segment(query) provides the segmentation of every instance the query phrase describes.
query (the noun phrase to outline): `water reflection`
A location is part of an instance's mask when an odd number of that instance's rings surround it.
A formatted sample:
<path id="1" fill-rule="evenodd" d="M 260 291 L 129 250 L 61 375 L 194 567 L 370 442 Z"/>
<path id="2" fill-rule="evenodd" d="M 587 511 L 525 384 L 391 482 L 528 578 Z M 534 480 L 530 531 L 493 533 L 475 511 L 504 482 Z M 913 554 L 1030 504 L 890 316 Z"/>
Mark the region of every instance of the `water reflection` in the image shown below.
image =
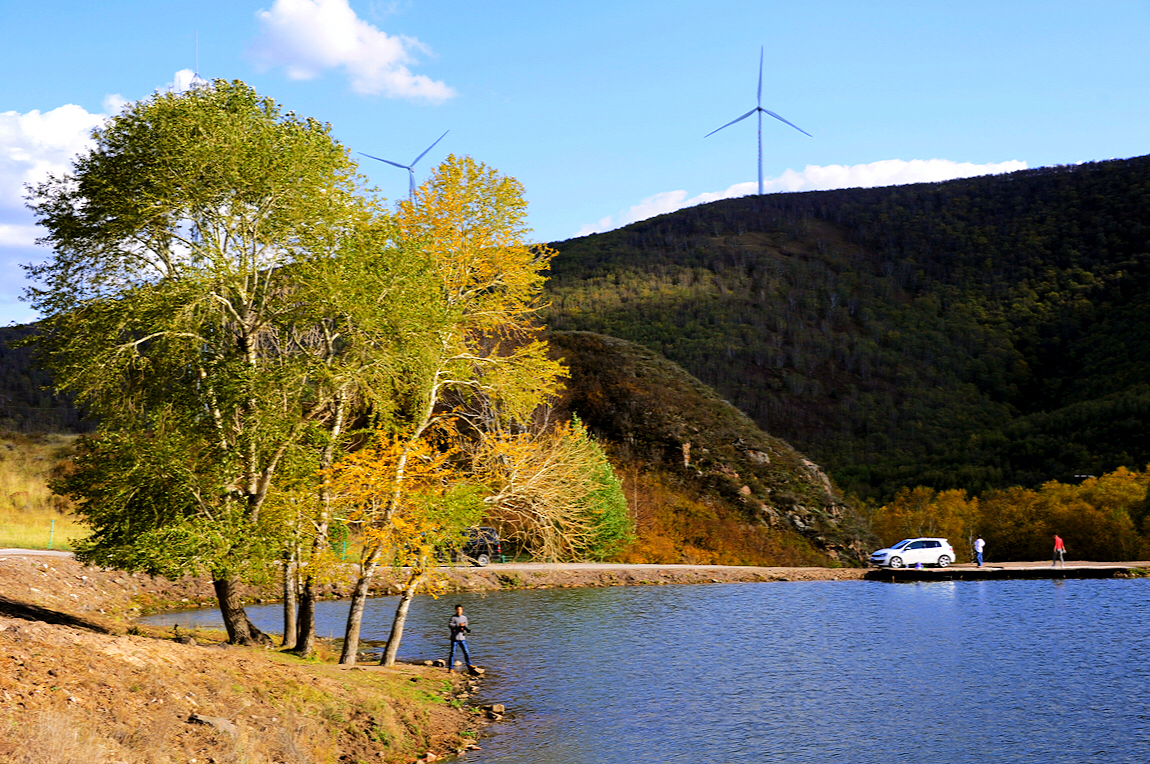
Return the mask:
<path id="1" fill-rule="evenodd" d="M 1148 680 L 1147 581 L 1068 581 L 889 583 L 866 582 L 745 584 L 506 592 L 415 601 L 400 658 L 445 658 L 447 620 L 456 601 L 465 606 L 474 631 L 469 639 L 477 663 L 491 669 L 483 689 L 487 700 L 506 703 L 519 718 L 494 726 L 482 752 L 466 757 L 475 764 L 570 764 L 654 762 L 859 762 L 906 758 L 939 762 L 1133 762 L 1150 760 L 1145 689 Z M 372 600 L 365 615 L 364 639 L 385 639 L 395 599 Z M 319 633 L 341 633 L 347 603 L 323 602 Z M 249 611 L 260 628 L 275 630 L 282 619 L 277 605 Z"/>

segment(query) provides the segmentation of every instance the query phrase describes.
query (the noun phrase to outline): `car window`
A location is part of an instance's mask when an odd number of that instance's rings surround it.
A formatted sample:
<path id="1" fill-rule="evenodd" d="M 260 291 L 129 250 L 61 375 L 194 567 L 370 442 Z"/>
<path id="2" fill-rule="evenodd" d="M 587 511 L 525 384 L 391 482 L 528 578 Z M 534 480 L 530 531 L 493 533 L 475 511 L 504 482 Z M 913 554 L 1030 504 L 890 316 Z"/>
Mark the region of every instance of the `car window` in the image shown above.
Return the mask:
<path id="1" fill-rule="evenodd" d="M 905 539 L 890 547 L 893 549 L 901 549 L 905 547 L 912 539 Z"/>
<path id="2" fill-rule="evenodd" d="M 941 548 L 941 542 L 934 540 L 924 542 L 925 548 Z"/>
<path id="3" fill-rule="evenodd" d="M 923 548 L 925 542 L 921 541 L 914 541 L 907 546 L 906 549 L 909 550 L 919 549 Z"/>

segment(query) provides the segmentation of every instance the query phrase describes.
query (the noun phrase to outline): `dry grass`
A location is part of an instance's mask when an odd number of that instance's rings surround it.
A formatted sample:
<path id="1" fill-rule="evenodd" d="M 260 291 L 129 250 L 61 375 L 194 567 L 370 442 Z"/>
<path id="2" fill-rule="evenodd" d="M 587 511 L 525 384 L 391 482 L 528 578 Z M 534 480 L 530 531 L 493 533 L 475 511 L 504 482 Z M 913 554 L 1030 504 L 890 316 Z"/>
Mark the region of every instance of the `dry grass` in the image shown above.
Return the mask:
<path id="1" fill-rule="evenodd" d="M 0 547 L 43 549 L 70 549 L 70 540 L 86 536 L 89 531 L 70 512 L 70 503 L 66 498 L 54 495 L 47 486 L 50 476 L 66 464 L 77 436 L 71 435 L 23 435 L 0 431 Z"/>
<path id="2" fill-rule="evenodd" d="M 24 744 L 11 753 L 15 758 L 11 759 L 12 764 L 94 764 L 107 761 L 108 750 L 85 720 L 66 710 L 40 710 L 19 724 L 12 718 L 2 733 L 4 737 L 20 737 Z"/>

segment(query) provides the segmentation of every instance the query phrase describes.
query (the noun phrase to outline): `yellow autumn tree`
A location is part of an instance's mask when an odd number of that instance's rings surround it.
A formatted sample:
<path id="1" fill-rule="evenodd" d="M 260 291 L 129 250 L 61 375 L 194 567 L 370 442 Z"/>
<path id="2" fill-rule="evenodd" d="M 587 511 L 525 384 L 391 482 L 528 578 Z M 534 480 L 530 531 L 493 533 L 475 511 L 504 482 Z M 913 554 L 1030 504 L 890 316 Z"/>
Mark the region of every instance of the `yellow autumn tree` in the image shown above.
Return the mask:
<path id="1" fill-rule="evenodd" d="M 490 400 L 503 418 L 525 419 L 537 406 L 560 390 L 563 367 L 548 358 L 546 343 L 538 338 L 534 317 L 553 250 L 530 243 L 522 185 L 467 157 L 450 156 L 414 194 L 400 204 L 396 217 L 396 247 L 421 263 L 423 285 L 435 287 L 418 291 L 419 304 L 410 306 L 419 316 L 419 336 L 408 337 L 394 405 L 384 434 L 394 454 L 380 463 L 390 491 L 378 495 L 379 505 L 372 508 L 374 528 L 391 528 L 420 490 L 420 482 L 411 482 L 413 463 L 432 431 L 454 417 L 460 403 L 478 395 Z M 350 606 L 341 664 L 354 664 L 362 615 L 370 581 L 390 548 L 385 534 L 368 536 Z M 400 634 L 405 612 L 396 611 Z M 392 656 L 399 639 L 389 646 Z"/>
<path id="2" fill-rule="evenodd" d="M 984 514 L 988 544 L 998 543 L 1005 559 L 1042 559 L 1051 553 L 1053 534 L 1061 535 L 1073 559 L 1106 560 L 1139 560 L 1146 550 L 1146 540 L 1139 536 L 1134 518 L 1145 504 L 1150 473 L 1133 471 L 1121 467 L 1099 477 L 1087 477 L 1080 483 L 1047 482 L 1038 489 L 1012 489 L 990 492 L 983 503 L 994 511 Z"/>
<path id="3" fill-rule="evenodd" d="M 474 453 L 475 469 L 485 475 L 492 491 L 485 501 L 489 508 L 487 515 L 504 530 L 504 536 L 540 560 L 608 559 L 622 551 L 634 538 L 634 526 L 621 485 L 604 453 L 578 419 L 539 431 L 485 433 Z"/>
<path id="4" fill-rule="evenodd" d="M 360 538 L 377 565 L 386 565 L 401 574 L 402 592 L 384 653 L 384 665 L 393 665 L 410 604 L 416 593 L 422 590 L 437 594 L 443 583 L 433 577 L 440 558 L 447 553 L 466 528 L 476 523 L 483 512 L 480 488 L 452 462 L 456 453 L 437 432 L 413 442 L 380 432 L 369 446 L 347 456 L 330 471 L 330 486 L 337 505 L 343 509 L 348 525 L 360 531 Z M 358 643 L 360 622 L 349 617 L 346 638 Z"/>
<path id="5" fill-rule="evenodd" d="M 1088 476 L 1079 483 L 1050 481 L 1037 488 L 1013 487 L 989 491 L 978 497 L 968 499 L 963 491 L 941 491 L 921 486 L 900 491 L 893 501 L 873 513 L 872 529 L 886 544 L 909 536 L 934 535 L 949 537 L 961 560 L 966 559 L 972 539 L 979 534 L 986 540 L 988 560 L 1038 560 L 1050 557 L 1053 534 L 1061 536 L 1074 559 L 1105 560 L 1134 560 L 1150 554 L 1150 541 L 1139 532 L 1139 524 L 1145 520 L 1149 506 L 1150 472 L 1138 472 L 1122 467 L 1098 477 Z"/>

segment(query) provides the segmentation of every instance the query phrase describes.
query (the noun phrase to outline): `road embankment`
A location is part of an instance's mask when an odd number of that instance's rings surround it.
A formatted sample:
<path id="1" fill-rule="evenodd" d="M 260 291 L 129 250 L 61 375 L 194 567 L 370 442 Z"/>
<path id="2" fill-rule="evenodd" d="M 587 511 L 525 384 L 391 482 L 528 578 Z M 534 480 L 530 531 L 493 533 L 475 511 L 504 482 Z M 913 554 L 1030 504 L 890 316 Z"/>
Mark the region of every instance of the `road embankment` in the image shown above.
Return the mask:
<path id="1" fill-rule="evenodd" d="M 502 589 L 526 589 L 722 583 L 785 581 L 834 581 L 862 579 L 867 571 L 861 568 L 803 568 L 708 565 L 677 565 L 586 563 L 497 563 L 483 568 L 458 566 L 444 570 L 457 591 L 488 591 Z"/>

